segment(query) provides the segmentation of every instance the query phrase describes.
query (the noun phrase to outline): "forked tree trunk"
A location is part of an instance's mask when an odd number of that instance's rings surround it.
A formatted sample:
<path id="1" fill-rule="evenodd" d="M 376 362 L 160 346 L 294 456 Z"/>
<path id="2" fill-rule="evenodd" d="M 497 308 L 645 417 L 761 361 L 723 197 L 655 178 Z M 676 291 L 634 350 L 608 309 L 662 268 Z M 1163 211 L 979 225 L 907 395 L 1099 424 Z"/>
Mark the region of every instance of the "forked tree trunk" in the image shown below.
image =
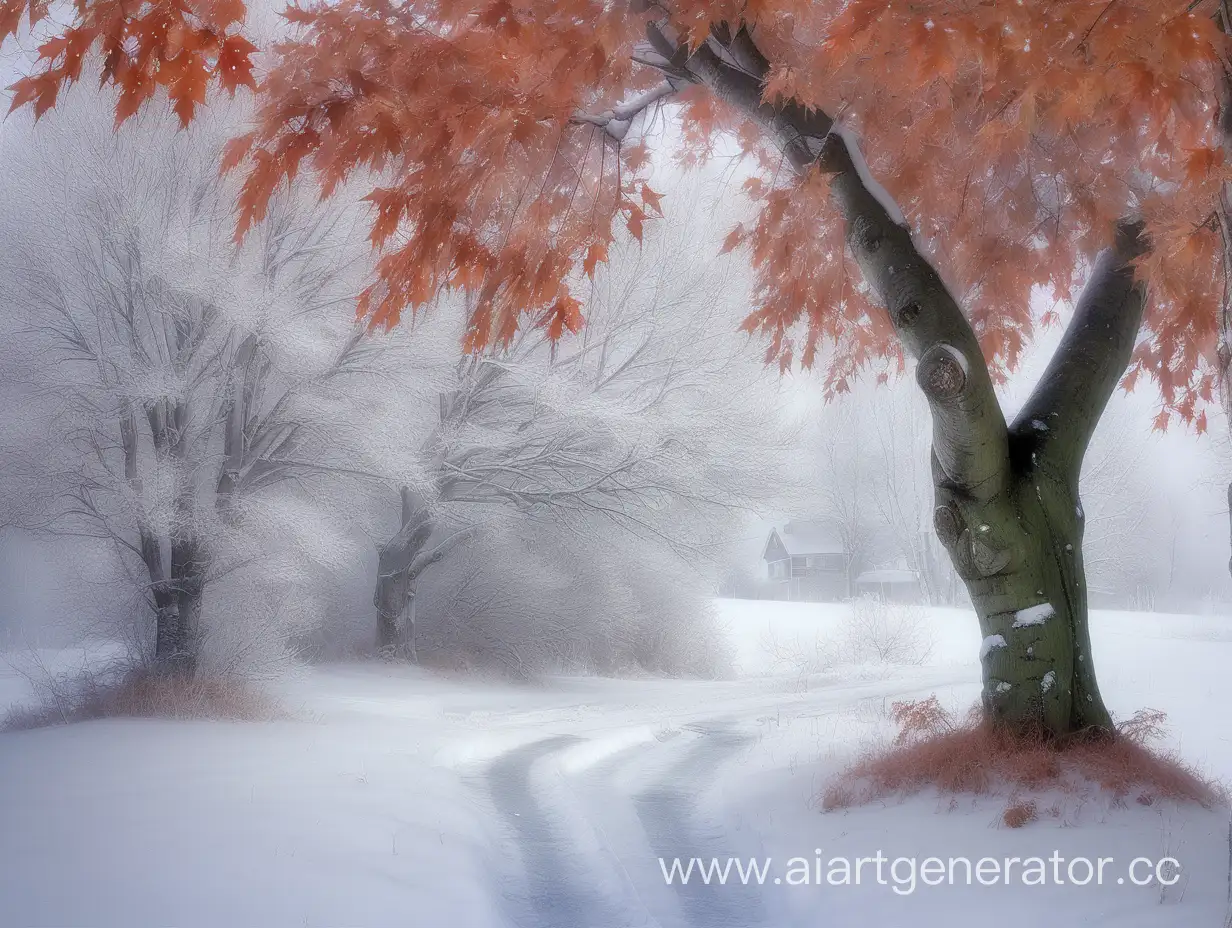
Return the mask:
<path id="1" fill-rule="evenodd" d="M 918 361 L 917 380 L 929 402 L 933 424 L 934 527 L 972 598 L 982 630 L 983 703 L 988 716 L 1017 730 L 1052 737 L 1114 730 L 1096 683 L 1089 636 L 1086 585 L 1081 552 L 1083 517 L 1078 489 L 1082 458 L 1103 409 L 1127 367 L 1141 321 L 1145 296 L 1130 263 L 1147 248 L 1138 223 L 1122 223 L 1114 247 L 1100 256 L 1061 345 L 1041 381 L 1014 423 L 1007 426 L 976 336 L 954 298 L 916 247 L 899 211 L 869 175 L 855 143 L 838 130 L 829 114 L 790 102 L 777 109 L 761 100 L 769 63 L 743 28 L 717 28 L 712 39 L 723 46 L 722 55 L 708 44 L 690 48 L 666 21 L 649 23 L 647 36 L 668 76 L 700 84 L 759 124 L 782 148 L 789 163 L 802 174 L 818 167 L 831 177 L 831 195 L 846 223 L 846 240 L 868 284 L 883 303 L 906 353 Z"/>
<path id="2" fill-rule="evenodd" d="M 860 156 L 843 136 L 833 132 L 819 148 L 819 166 L 833 176 L 831 192 L 847 223 L 847 242 L 872 289 L 881 297 L 905 350 L 917 360 L 917 382 L 928 400 L 933 420 L 934 527 L 971 596 L 982 628 L 983 705 L 990 718 L 1017 728 L 1056 737 L 1091 732 L 1112 733 L 1112 722 L 1097 687 L 1088 626 L 1087 590 L 1082 558 L 1083 513 L 1078 491 L 1082 459 L 1103 409 L 1128 365 L 1141 322 L 1146 293 L 1135 280 L 1132 261 L 1147 248 L 1139 224 L 1122 223 L 1113 246 L 1099 257 L 1056 355 L 1014 422 L 1006 426 L 977 338 L 936 272 L 914 247 L 909 229 L 894 220 L 853 159 Z"/>

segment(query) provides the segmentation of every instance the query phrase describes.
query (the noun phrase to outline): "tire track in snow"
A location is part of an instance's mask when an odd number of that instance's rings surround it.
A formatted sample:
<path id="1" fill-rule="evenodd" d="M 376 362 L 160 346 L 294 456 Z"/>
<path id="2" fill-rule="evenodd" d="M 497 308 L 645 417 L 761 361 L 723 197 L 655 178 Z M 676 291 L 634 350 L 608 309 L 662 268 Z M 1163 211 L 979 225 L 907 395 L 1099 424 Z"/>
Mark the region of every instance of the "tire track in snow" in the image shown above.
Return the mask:
<path id="1" fill-rule="evenodd" d="M 506 892 L 514 922 L 520 928 L 635 928 L 652 923 L 646 914 L 632 912 L 629 905 L 602 893 L 596 874 L 588 873 L 584 859 L 569 846 L 561 828 L 555 823 L 550 809 L 544 807 L 532 783 L 532 772 L 537 763 L 566 748 L 582 743 L 585 739 L 572 735 L 561 735 L 532 743 L 504 754 L 490 766 L 487 776 L 488 790 L 494 804 L 515 838 L 525 874 L 525 897 Z"/>
<path id="2" fill-rule="evenodd" d="M 640 792 L 634 798 L 636 811 L 655 857 L 666 859 L 669 868 L 673 858 L 681 858 L 683 866 L 691 858 L 717 858 L 723 860 L 741 853 L 722 826 L 703 817 L 697 799 L 712 782 L 714 774 L 724 762 L 756 741 L 755 736 L 714 719 L 709 728 L 704 723 L 684 726 L 701 734 L 702 738 L 684 759 L 671 768 L 663 782 Z M 758 887 L 741 885 L 733 870 L 728 884 L 704 883 L 695 871 L 688 884 L 677 880 L 672 886 L 689 928 L 752 928 L 765 922 L 765 915 Z"/>

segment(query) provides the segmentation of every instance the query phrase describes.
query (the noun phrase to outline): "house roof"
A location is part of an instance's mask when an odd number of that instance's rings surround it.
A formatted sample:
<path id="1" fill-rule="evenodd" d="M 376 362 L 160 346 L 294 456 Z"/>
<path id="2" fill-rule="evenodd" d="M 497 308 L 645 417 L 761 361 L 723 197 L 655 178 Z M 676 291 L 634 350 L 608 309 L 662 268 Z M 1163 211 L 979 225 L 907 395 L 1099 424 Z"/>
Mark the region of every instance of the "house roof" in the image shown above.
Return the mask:
<path id="1" fill-rule="evenodd" d="M 773 529 L 763 550 L 763 558 L 776 534 L 789 556 L 805 556 L 811 554 L 844 554 L 844 548 L 840 541 L 824 528 L 813 523 L 792 520 L 788 522 L 780 529 Z"/>
<path id="2" fill-rule="evenodd" d="M 856 578 L 856 584 L 905 584 L 917 582 L 918 578 L 915 572 L 908 569 L 884 568 L 865 571 Z"/>

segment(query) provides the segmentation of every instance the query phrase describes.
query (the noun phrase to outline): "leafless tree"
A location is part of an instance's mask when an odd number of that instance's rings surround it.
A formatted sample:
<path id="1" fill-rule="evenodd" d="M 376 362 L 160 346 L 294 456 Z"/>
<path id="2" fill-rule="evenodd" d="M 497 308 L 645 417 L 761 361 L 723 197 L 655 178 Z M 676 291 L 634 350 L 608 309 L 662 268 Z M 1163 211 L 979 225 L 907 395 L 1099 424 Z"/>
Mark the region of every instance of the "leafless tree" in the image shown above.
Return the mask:
<path id="1" fill-rule="evenodd" d="M 510 511 L 559 531 L 599 530 L 687 562 L 714 561 L 732 534 L 731 521 L 776 492 L 781 456 L 777 454 L 775 385 L 743 338 L 731 335 L 742 312 L 740 279 L 697 238 L 696 217 L 669 218 L 645 244 L 615 249 L 609 265 L 592 282 L 586 328 L 554 345 L 542 328 L 524 327 L 507 348 L 461 357 L 439 391 L 437 424 L 421 448 L 430 485 L 402 488 L 399 529 L 380 549 L 376 602 L 379 648 L 413 657 L 417 594 L 421 576 L 472 533 L 464 523 Z M 442 525 L 443 513 L 452 513 L 452 525 Z"/>
<path id="2" fill-rule="evenodd" d="M 153 632 L 148 655 L 160 669 L 191 670 L 199 658 L 206 587 L 260 560 L 262 528 L 249 517 L 269 504 L 272 492 L 301 492 L 306 481 L 337 466 L 326 453 L 345 431 L 346 420 L 326 416 L 333 390 L 362 367 L 370 348 L 348 322 L 344 308 L 356 268 L 344 210 L 314 208 L 285 199 L 276 202 L 268 225 L 240 249 L 230 242 L 232 189 L 217 174 L 218 145 L 227 135 L 222 121 L 173 137 L 155 113 L 121 136 L 112 136 L 101 111 L 77 106 L 39 127 L 41 161 L 15 150 L 7 154 L 3 239 L 8 244 L 3 286 L 13 325 L 10 359 L 38 412 L 26 421 L 38 434 L 6 434 L 6 468 L 26 489 L 23 523 L 48 531 L 86 536 L 114 546 L 148 606 Z"/>

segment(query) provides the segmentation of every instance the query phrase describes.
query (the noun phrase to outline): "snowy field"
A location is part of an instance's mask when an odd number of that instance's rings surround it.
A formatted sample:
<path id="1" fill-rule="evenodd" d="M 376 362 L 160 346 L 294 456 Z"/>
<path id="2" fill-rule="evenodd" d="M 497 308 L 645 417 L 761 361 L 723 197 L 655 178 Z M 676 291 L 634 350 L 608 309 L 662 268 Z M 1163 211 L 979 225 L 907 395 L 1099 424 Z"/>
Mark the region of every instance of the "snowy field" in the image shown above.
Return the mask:
<path id="1" fill-rule="evenodd" d="M 977 699 L 979 633 L 971 614 L 935 609 L 926 616 L 933 645 L 924 664 L 820 663 L 812 659 L 843 633 L 846 607 L 725 601 L 718 604 L 740 674 L 724 683 L 567 678 L 525 687 L 445 678 L 404 667 L 347 665 L 315 668 L 280 686 L 292 719 L 259 724 L 114 720 L 0 736 L 0 926 L 364 926 L 570 928 L 794 928 L 798 926 L 1127 926 L 1221 928 L 1228 913 L 1229 825 L 1227 811 L 1069 797 L 1061 813 L 1011 831 L 1000 822 L 1005 799 L 918 797 L 824 815 L 817 800 L 828 778 L 867 745 L 892 734 L 888 703 L 935 693 L 954 708 Z M 1232 618 L 1096 613 L 1093 619 L 1097 664 L 1108 704 L 1121 717 L 1147 706 L 1168 712 L 1172 744 L 1205 772 L 1232 781 Z M 1059 886 L 1049 862 L 1047 885 L 966 876 L 949 858 L 1050 858 L 1060 852 Z M 673 861 L 770 858 L 763 885 L 742 885 L 734 866 L 724 886 L 663 877 Z M 880 883 L 874 862 L 864 865 L 858 887 L 833 876 L 833 861 L 877 856 L 887 858 Z M 1073 885 L 1086 875 L 1077 858 L 1106 859 L 1102 884 Z M 926 886 L 921 861 L 938 857 L 954 877 Z M 0 680 L 0 700 L 19 700 L 24 683 L 12 672 Z M 1148 876 L 1165 856 L 1179 860 L 1182 871 L 1161 870 L 1170 887 Z"/>

